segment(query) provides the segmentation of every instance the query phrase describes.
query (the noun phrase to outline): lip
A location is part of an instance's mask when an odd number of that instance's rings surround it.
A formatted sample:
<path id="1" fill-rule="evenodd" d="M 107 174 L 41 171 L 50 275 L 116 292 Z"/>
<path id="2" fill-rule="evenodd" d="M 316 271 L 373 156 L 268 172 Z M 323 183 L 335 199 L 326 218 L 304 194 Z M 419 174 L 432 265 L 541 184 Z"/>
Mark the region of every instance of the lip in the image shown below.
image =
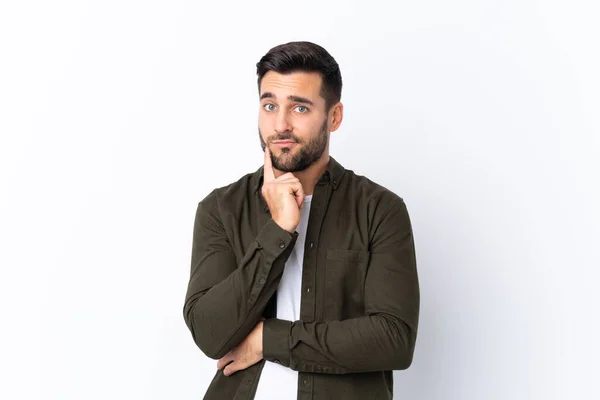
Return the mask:
<path id="1" fill-rule="evenodd" d="M 286 146 L 291 146 L 297 143 L 293 141 L 276 141 L 272 144 L 283 147 Z"/>

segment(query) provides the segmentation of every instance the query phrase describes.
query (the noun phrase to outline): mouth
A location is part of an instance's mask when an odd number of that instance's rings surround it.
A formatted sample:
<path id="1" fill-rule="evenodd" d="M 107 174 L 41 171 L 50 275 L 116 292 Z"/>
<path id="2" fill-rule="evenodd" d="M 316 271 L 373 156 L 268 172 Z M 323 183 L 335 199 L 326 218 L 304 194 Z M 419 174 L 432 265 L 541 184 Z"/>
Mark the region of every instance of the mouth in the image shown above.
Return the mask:
<path id="1" fill-rule="evenodd" d="M 282 141 L 273 141 L 272 144 L 273 144 L 280 147 L 290 147 L 296 144 L 296 142 L 291 140 L 284 140 Z"/>

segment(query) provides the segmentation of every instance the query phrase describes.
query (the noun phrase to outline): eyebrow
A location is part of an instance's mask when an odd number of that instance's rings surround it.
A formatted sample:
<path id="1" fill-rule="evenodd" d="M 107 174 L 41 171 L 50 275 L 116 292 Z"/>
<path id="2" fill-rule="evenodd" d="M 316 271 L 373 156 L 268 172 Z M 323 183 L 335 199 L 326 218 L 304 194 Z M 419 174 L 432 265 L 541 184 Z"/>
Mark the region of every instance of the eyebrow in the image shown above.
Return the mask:
<path id="1" fill-rule="evenodd" d="M 314 103 L 310 100 L 306 98 L 299 96 L 294 95 L 290 95 L 286 98 L 291 101 L 301 103 L 308 104 L 314 107 Z M 277 99 L 276 98 L 276 96 L 271 92 L 265 92 L 260 96 L 260 100 L 267 98 Z"/>

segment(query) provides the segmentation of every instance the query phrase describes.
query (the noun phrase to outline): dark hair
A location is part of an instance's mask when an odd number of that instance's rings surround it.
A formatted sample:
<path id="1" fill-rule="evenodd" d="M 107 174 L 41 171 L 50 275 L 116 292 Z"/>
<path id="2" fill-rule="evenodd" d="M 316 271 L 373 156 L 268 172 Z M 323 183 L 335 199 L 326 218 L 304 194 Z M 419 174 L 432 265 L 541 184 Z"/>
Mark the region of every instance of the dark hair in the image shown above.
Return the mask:
<path id="1" fill-rule="evenodd" d="M 319 72 L 322 78 L 322 82 L 320 94 L 325 99 L 326 107 L 328 111 L 335 103 L 339 102 L 341 97 L 342 83 L 341 73 L 338 64 L 332 56 L 322 47 L 316 44 L 305 41 L 300 42 L 292 42 L 279 45 L 269 50 L 260 60 L 256 65 L 258 78 L 258 83 L 259 91 L 262 79 L 268 71 L 272 71 L 283 74 L 301 71 L 304 72 Z"/>

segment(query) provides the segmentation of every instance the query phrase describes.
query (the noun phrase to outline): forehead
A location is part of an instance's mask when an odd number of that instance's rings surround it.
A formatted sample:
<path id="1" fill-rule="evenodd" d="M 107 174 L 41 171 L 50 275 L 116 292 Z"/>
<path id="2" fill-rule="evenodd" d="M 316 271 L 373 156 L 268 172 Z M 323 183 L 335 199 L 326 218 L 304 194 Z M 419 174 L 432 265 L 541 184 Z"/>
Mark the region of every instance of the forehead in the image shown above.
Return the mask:
<path id="1" fill-rule="evenodd" d="M 320 94 L 322 79 L 319 73 L 313 72 L 294 72 L 286 74 L 282 74 L 272 71 L 268 71 L 263 77 L 260 86 L 260 95 L 266 92 L 270 92 L 278 98 L 285 98 L 291 95 L 305 97 L 315 102 L 322 100 Z"/>

